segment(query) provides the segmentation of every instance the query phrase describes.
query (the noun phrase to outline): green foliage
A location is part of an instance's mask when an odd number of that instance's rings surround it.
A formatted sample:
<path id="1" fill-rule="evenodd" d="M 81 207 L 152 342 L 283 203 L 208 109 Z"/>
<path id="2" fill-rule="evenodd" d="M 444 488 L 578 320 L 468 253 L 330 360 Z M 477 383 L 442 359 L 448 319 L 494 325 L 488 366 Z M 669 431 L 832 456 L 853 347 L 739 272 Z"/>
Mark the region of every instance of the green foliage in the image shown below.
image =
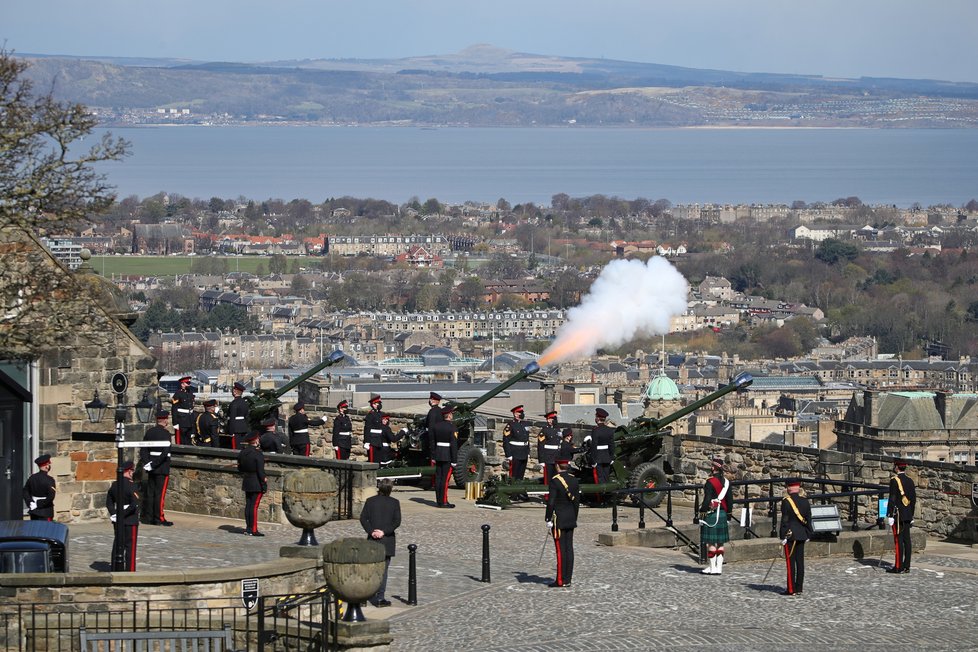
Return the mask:
<path id="1" fill-rule="evenodd" d="M 851 261 L 858 257 L 860 250 L 858 246 L 850 242 L 845 242 L 833 238 L 829 238 L 821 242 L 815 253 L 815 258 L 830 265 L 834 265 L 842 261 Z"/>

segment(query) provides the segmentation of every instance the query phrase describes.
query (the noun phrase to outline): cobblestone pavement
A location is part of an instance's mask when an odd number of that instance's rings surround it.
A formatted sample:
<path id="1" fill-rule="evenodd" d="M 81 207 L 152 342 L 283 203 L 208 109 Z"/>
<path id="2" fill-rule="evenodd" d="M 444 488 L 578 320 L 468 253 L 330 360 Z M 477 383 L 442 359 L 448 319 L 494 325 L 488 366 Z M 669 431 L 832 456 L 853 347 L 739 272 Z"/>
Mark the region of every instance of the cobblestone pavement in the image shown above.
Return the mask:
<path id="1" fill-rule="evenodd" d="M 843 558 L 808 559 L 804 595 L 780 596 L 784 580 L 784 562 L 746 562 L 726 565 L 722 577 L 702 576 L 695 559 L 681 550 L 605 547 L 594 544 L 597 533 L 610 530 L 611 510 L 583 508 L 576 536 L 576 569 L 572 588 L 547 588 L 554 574 L 554 554 L 544 523 L 541 504 L 518 505 L 503 511 L 479 509 L 453 494 L 456 510 L 436 510 L 431 492 L 399 487 L 394 494 L 402 501 L 403 523 L 398 532 L 398 553 L 391 566 L 388 596 L 395 606 L 384 609 L 364 608 L 368 618 L 389 618 L 395 650 L 408 651 L 447 647 L 455 651 L 548 650 L 688 650 L 699 649 L 746 650 L 972 650 L 978 640 L 978 549 L 929 540 L 926 550 L 914 556 L 914 570 L 906 576 L 883 573 L 891 558 L 858 560 Z M 170 513 L 174 528 L 140 526 L 138 570 L 170 569 L 176 557 L 184 568 L 224 567 L 276 559 L 280 545 L 296 543 L 301 532 L 285 525 L 261 524 L 266 538 L 245 537 L 239 521 Z M 72 526 L 70 555 L 72 571 L 107 569 L 112 533 L 107 523 Z M 364 536 L 356 521 L 330 523 L 316 531 L 320 544 L 341 536 Z M 408 543 L 417 543 L 418 607 L 407 607 Z M 491 583 L 482 583 L 482 524 L 490 524 Z M 621 529 L 634 528 L 638 513 L 625 509 Z"/>

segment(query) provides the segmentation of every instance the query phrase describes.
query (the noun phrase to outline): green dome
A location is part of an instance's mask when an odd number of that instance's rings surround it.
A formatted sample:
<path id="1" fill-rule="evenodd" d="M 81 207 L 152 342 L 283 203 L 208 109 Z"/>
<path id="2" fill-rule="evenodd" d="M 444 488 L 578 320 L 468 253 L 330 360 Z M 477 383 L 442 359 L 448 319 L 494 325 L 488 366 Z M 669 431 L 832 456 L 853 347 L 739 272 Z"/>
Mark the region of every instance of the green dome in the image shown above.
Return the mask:
<path id="1" fill-rule="evenodd" d="M 667 376 L 663 374 L 652 379 L 649 384 L 645 392 L 646 399 L 654 400 L 679 400 L 681 396 L 679 389 L 675 382 Z"/>

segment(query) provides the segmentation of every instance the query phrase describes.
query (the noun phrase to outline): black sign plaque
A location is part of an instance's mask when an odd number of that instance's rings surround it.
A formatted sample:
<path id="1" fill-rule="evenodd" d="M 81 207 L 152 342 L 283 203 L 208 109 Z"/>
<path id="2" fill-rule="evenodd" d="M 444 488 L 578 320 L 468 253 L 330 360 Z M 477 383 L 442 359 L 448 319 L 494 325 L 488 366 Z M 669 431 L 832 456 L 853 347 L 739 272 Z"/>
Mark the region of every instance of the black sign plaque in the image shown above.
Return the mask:
<path id="1" fill-rule="evenodd" d="M 257 578 L 253 578 L 251 579 L 245 579 L 241 580 L 241 593 L 242 601 L 247 610 L 254 608 L 257 603 L 259 595 L 259 582 Z"/>

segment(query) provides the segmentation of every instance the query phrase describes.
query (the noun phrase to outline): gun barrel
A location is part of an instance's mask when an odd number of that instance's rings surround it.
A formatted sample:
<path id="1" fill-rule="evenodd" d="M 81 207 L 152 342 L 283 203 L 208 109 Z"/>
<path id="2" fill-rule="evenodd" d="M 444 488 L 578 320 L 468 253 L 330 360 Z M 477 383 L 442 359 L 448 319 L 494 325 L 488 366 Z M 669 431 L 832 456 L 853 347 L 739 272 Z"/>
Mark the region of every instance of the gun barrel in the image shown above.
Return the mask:
<path id="1" fill-rule="evenodd" d="M 536 361 L 529 363 L 521 370 L 505 381 L 501 383 L 491 390 L 487 392 L 470 403 L 460 405 L 465 409 L 471 412 L 501 393 L 516 383 L 521 381 L 533 374 L 539 371 L 540 367 Z"/>
<path id="2" fill-rule="evenodd" d="M 339 362 L 343 359 L 345 354 L 341 350 L 336 350 L 331 353 L 320 363 L 280 388 L 274 390 L 274 395 L 278 398 L 290 391 L 306 380 L 322 370 Z"/>
<path id="3" fill-rule="evenodd" d="M 753 381 L 753 377 L 748 372 L 742 372 L 735 377 L 730 383 L 673 413 L 667 415 L 659 419 L 649 419 L 649 421 L 655 429 L 662 429 L 667 425 L 730 393 L 736 391 L 743 389 L 750 385 Z"/>

